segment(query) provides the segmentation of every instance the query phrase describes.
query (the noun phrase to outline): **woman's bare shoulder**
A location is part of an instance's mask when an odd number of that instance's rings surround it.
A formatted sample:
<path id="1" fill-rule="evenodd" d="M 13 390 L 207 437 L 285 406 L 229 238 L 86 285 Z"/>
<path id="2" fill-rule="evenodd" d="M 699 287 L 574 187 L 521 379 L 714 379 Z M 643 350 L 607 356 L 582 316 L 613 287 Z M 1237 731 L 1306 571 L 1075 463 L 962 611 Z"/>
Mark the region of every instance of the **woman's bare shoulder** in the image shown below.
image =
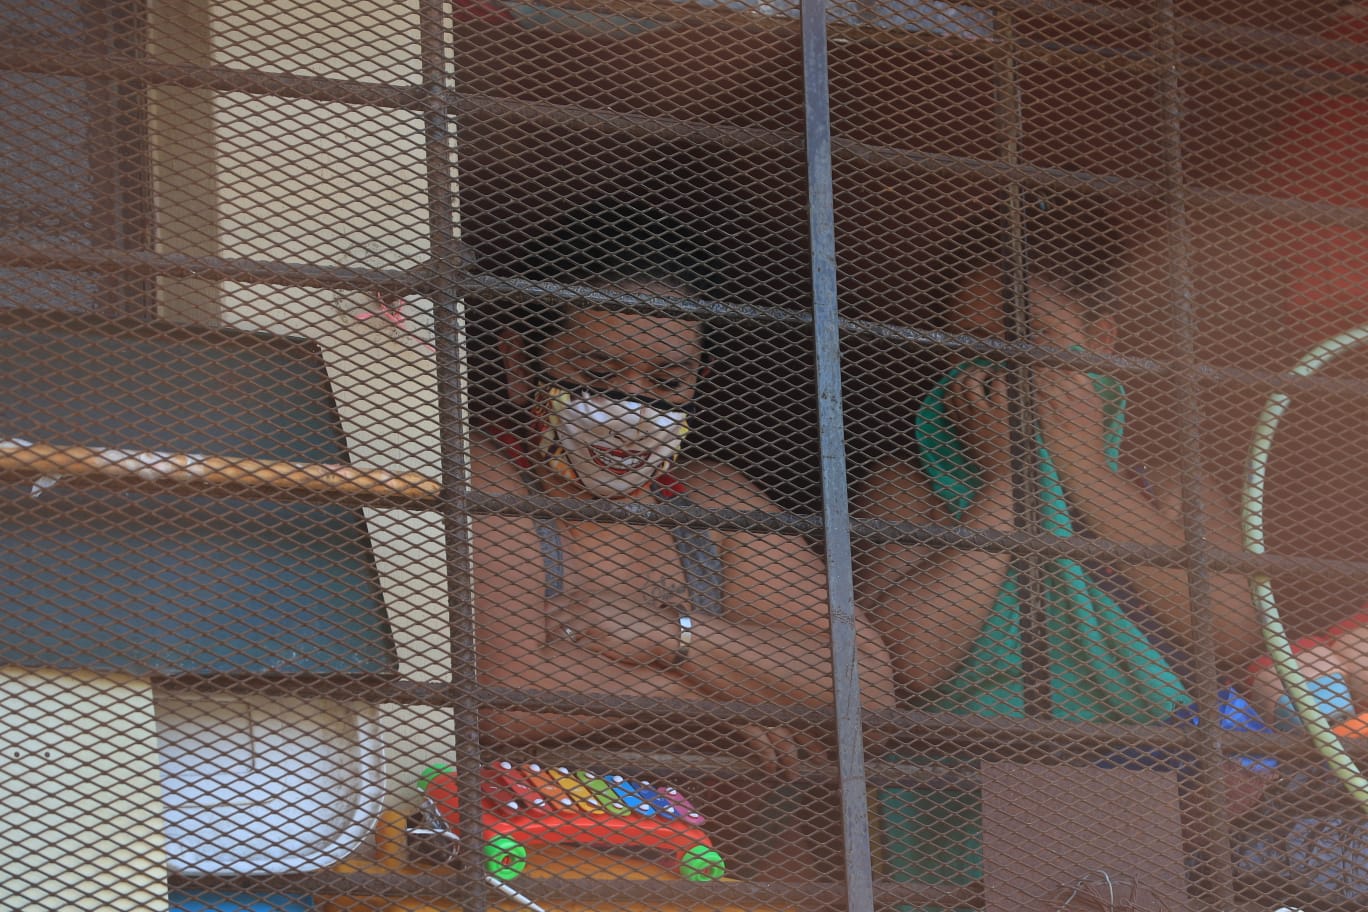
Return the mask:
<path id="1" fill-rule="evenodd" d="M 690 501 L 699 505 L 715 509 L 760 510 L 775 512 L 778 508 L 743 471 L 724 462 L 708 459 L 695 459 L 680 463 L 671 473 L 683 486 Z"/>

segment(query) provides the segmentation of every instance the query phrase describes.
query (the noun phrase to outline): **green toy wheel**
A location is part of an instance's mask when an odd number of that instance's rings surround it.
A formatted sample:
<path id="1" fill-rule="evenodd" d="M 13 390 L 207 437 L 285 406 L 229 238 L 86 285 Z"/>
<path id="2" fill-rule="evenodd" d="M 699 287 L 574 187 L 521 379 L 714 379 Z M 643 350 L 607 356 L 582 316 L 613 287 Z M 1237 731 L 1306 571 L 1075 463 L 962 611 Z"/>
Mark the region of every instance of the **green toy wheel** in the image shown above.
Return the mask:
<path id="1" fill-rule="evenodd" d="M 714 849 L 705 845 L 696 845 L 685 851 L 681 857 L 679 871 L 684 880 L 695 882 L 703 882 L 717 880 L 725 875 L 725 866 L 722 856 Z"/>
<path id="2" fill-rule="evenodd" d="M 498 836 L 484 845 L 483 850 L 485 856 L 484 869 L 491 876 L 501 881 L 510 881 L 517 878 L 525 869 L 527 862 L 527 849 L 513 838 L 506 836 Z"/>

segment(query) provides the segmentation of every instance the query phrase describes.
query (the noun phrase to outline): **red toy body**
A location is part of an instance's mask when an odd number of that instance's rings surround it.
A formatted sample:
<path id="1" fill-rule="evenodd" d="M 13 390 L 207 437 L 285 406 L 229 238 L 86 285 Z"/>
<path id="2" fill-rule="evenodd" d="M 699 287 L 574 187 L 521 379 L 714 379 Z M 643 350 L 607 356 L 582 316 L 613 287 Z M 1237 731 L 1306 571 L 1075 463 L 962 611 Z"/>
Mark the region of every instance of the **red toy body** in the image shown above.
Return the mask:
<path id="1" fill-rule="evenodd" d="M 513 880 L 525 869 L 528 847 L 569 843 L 588 845 L 662 848 L 678 859 L 678 870 L 685 879 L 697 881 L 717 880 L 725 874 L 723 860 L 699 825 L 704 820 L 675 789 L 658 789 L 664 801 L 642 800 L 648 786 L 618 777 L 607 777 L 555 768 L 547 770 L 533 763 L 524 768 L 498 762 L 483 770 L 481 810 L 487 873 L 501 880 Z M 459 826 L 459 802 L 456 775 L 447 767 L 424 773 L 425 791 L 451 828 Z M 689 812 L 675 810 L 681 802 Z M 629 797 L 616 800 L 624 790 Z"/>

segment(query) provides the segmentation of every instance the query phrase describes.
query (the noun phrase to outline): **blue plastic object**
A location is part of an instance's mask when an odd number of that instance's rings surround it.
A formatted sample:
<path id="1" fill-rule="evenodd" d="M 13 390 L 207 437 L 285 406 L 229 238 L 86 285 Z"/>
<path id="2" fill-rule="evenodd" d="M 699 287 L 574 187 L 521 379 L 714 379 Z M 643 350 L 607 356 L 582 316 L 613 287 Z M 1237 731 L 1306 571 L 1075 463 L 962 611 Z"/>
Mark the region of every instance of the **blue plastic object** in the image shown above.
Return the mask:
<path id="1" fill-rule="evenodd" d="M 627 806 L 634 812 L 646 816 L 658 815 L 666 819 L 676 819 L 679 815 L 674 806 L 668 799 L 653 787 L 647 784 L 614 775 L 609 777 L 609 783 Z"/>
<path id="2" fill-rule="evenodd" d="M 1260 719 L 1252 704 L 1232 688 L 1222 688 L 1218 693 L 1218 725 L 1226 731 L 1272 732 L 1271 728 Z M 1233 758 L 1246 768 L 1259 771 L 1270 771 L 1277 768 L 1279 761 L 1270 757 L 1237 756 Z M 1175 721 L 1188 721 L 1194 725 L 1198 724 L 1197 709 L 1195 705 L 1191 705 L 1175 714 Z"/>
<path id="3" fill-rule="evenodd" d="M 1261 720 L 1251 704 L 1231 687 L 1218 690 L 1218 723 L 1221 729 L 1232 731 L 1271 732 L 1271 728 Z M 1189 754 L 1161 748 L 1149 749 L 1130 749 L 1121 751 L 1099 764 L 1103 766 L 1146 769 L 1151 768 L 1185 770 L 1196 760 Z M 1278 767 L 1278 760 L 1270 757 L 1237 756 L 1232 758 L 1248 769 L 1255 771 L 1272 771 Z M 1176 723 L 1198 724 L 1197 708 L 1194 704 L 1177 711 L 1171 720 Z"/>
<path id="4" fill-rule="evenodd" d="M 1355 715 L 1355 711 L 1348 683 L 1341 673 L 1335 672 L 1307 679 L 1306 689 L 1329 724 L 1336 724 Z M 1275 724 L 1280 730 L 1297 731 L 1303 728 L 1300 716 L 1289 695 L 1283 692 L 1278 698 L 1275 710 Z"/>

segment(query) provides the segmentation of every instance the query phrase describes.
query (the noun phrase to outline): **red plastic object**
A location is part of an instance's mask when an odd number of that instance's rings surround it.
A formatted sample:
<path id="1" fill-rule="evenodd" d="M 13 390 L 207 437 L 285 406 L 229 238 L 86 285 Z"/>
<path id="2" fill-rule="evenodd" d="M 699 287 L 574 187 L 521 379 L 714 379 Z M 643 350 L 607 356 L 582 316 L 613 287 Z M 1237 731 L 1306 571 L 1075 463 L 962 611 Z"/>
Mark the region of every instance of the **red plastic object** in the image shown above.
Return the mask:
<path id="1" fill-rule="evenodd" d="M 1327 646 L 1343 635 L 1360 628 L 1368 627 L 1368 611 L 1360 611 L 1354 615 L 1338 622 L 1327 629 L 1324 633 L 1302 637 L 1290 644 L 1293 655 L 1298 655 L 1317 646 Z M 1250 682 L 1257 673 L 1273 667 L 1273 659 L 1267 655 L 1262 655 L 1249 663 L 1246 670 Z"/>
<path id="2" fill-rule="evenodd" d="M 524 807 L 514 812 L 498 799 L 491 800 L 491 793 L 503 798 L 507 793 L 497 790 L 513 786 L 499 786 L 492 793 L 488 789 L 482 803 L 483 838 L 487 844 L 500 837 L 507 837 L 526 847 L 556 844 L 662 847 L 683 855 L 696 847 L 713 848 L 703 829 L 685 819 L 667 819 L 659 815 L 588 813 L 575 802 L 568 808 L 553 800 L 535 809 Z M 456 777 L 453 772 L 443 772 L 432 777 L 427 786 L 427 794 L 436 804 L 443 817 L 453 829 L 459 827 L 459 806 Z M 510 771 L 507 766 L 497 764 L 485 770 L 486 782 L 498 782 Z M 536 782 L 541 770 L 522 769 L 527 781 Z M 672 790 L 681 802 L 688 803 L 677 791 Z M 694 819 L 702 820 L 695 812 Z"/>

